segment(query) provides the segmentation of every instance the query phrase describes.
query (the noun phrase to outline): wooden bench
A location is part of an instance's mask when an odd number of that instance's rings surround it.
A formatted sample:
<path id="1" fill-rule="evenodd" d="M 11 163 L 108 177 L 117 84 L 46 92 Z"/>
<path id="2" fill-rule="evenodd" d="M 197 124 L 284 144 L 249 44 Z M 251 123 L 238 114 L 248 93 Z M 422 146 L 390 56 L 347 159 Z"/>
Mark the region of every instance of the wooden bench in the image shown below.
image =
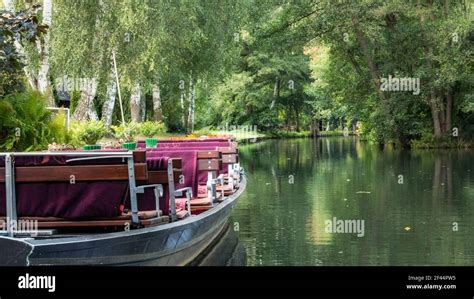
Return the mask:
<path id="1" fill-rule="evenodd" d="M 162 214 L 159 208 L 159 197 L 163 192 L 163 188 L 167 187 L 174 191 L 174 180 L 178 179 L 181 174 L 182 159 L 169 159 L 167 169 L 161 170 L 147 170 L 146 151 L 133 151 L 133 163 L 128 162 L 107 164 L 100 164 L 100 157 L 90 157 L 91 160 L 97 159 L 98 164 L 84 165 L 54 165 L 20 166 L 14 166 L 14 183 L 38 183 L 71 182 L 71 177 L 76 182 L 119 181 L 127 181 L 131 184 L 128 188 L 132 207 L 132 211 L 113 218 L 78 220 L 73 220 L 55 217 L 16 217 L 16 210 L 13 211 L 13 217 L 18 221 L 37 221 L 38 228 L 60 228 L 83 227 L 112 227 L 139 226 L 147 226 L 165 223 L 169 222 L 169 217 Z M 150 211 L 137 211 L 136 193 L 142 193 L 147 188 L 154 188 L 156 198 L 156 210 Z M 6 183 L 6 174 L 5 167 L 0 167 L 0 183 Z M 87 160 L 87 157 L 80 157 L 82 153 L 77 153 L 77 157 L 67 160 L 72 164 L 77 161 Z M 177 214 L 170 215 L 173 219 L 185 217 L 186 213 L 181 212 Z M 0 226 L 5 227 L 6 217 L 0 217 Z M 133 167 L 133 174 L 129 170 Z M 104 157 L 109 158 L 105 152 Z M 49 152 L 43 155 L 48 156 Z"/>

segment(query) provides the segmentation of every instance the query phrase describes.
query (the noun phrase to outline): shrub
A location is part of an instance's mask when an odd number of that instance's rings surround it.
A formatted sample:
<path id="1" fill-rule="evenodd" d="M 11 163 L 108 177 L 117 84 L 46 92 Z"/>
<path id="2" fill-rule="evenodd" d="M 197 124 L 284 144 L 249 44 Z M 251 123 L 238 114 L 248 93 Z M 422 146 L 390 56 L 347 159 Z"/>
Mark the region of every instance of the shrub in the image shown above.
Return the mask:
<path id="1" fill-rule="evenodd" d="M 93 145 L 95 144 L 108 133 L 108 131 L 104 123 L 101 121 L 91 120 L 93 121 L 82 122 L 78 122 L 73 125 L 73 131 L 75 135 L 77 141 L 79 141 L 87 145 Z"/>
<path id="2" fill-rule="evenodd" d="M 141 124 L 140 129 L 141 134 L 148 138 L 152 138 L 157 136 L 156 135 L 160 133 L 164 133 L 166 131 L 166 127 L 164 123 L 159 121 L 148 121 Z"/>
<path id="3" fill-rule="evenodd" d="M 118 126 L 111 126 L 111 127 L 114 132 L 114 136 L 121 142 L 131 142 L 135 141 L 135 136 L 139 133 L 140 129 L 140 127 L 137 123 L 133 122 L 129 122 L 131 123 L 123 123 Z"/>
<path id="4" fill-rule="evenodd" d="M 7 150 L 20 151 L 43 150 L 47 148 L 48 144 L 53 142 L 64 143 L 69 140 L 64 121 L 64 114 L 53 117 L 52 113 L 46 109 L 46 105 L 47 99 L 39 93 L 34 91 L 26 91 L 15 95 L 9 95 L 0 101 L 0 148 Z"/>

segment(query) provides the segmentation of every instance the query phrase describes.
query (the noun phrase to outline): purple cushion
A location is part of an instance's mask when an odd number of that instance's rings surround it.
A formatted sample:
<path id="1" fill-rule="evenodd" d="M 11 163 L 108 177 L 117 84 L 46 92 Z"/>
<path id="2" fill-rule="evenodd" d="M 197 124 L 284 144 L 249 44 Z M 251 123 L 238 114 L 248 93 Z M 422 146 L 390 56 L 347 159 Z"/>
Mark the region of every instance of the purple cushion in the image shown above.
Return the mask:
<path id="1" fill-rule="evenodd" d="M 16 183 L 17 212 L 18 216 L 59 217 L 69 219 L 87 219 L 101 217 L 114 217 L 120 215 L 119 205 L 124 199 L 126 195 L 128 187 L 128 181 L 106 181 L 102 182 L 79 182 L 72 184 L 65 182 L 43 183 Z M 41 165 L 45 166 L 72 165 L 110 164 L 126 163 L 120 158 L 113 158 L 101 160 L 76 161 L 67 164 L 65 160 L 74 158 L 75 157 L 57 156 L 21 156 L 15 157 L 15 166 L 32 166 Z M 6 211 L 5 195 L 5 185 L 3 182 L 0 186 L 0 215 L 5 215 Z M 4 157 L 0 157 L 0 164 L 4 167 Z"/>

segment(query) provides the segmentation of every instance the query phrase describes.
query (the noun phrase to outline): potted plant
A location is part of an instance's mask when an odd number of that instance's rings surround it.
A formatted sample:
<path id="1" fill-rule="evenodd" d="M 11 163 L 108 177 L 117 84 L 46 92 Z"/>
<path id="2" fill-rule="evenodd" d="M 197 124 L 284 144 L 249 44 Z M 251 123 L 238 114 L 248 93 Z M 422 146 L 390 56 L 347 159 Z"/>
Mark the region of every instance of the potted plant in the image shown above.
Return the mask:
<path id="1" fill-rule="evenodd" d="M 114 132 L 115 137 L 122 143 L 122 147 L 129 150 L 135 150 L 137 145 L 135 140 L 135 136 L 138 134 L 139 130 L 139 126 L 137 123 L 131 122 L 129 123 L 123 123 L 118 126 L 112 126 L 112 128 Z"/>
<path id="2" fill-rule="evenodd" d="M 108 130 L 103 122 L 99 121 L 92 120 L 87 122 L 80 123 L 76 129 L 77 139 L 86 145 L 82 146 L 84 150 L 94 150 L 101 149 L 101 146 L 96 142 L 107 134 Z"/>
<path id="3" fill-rule="evenodd" d="M 159 139 L 155 138 L 157 134 L 165 131 L 165 124 L 159 121 L 148 121 L 141 124 L 141 134 L 148 138 L 146 138 L 146 147 L 149 148 L 153 148 L 157 146 L 158 140 Z"/>

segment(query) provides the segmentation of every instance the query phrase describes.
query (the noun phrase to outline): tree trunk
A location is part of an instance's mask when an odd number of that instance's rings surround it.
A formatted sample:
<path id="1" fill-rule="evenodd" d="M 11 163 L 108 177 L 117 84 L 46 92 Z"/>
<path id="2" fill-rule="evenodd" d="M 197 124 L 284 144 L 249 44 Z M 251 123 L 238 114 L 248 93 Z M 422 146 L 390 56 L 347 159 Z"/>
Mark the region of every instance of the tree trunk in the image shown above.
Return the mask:
<path id="1" fill-rule="evenodd" d="M 442 131 L 440 123 L 439 113 L 439 109 L 436 104 L 436 99 L 433 93 L 431 96 L 430 103 L 430 105 L 433 123 L 434 129 L 434 137 L 438 139 L 442 137 Z"/>
<path id="2" fill-rule="evenodd" d="M 181 107 L 183 115 L 183 128 L 186 133 L 187 131 L 188 126 L 187 122 L 188 120 L 187 113 L 187 105 L 185 105 L 187 101 L 186 98 L 186 92 L 183 90 L 182 89 L 180 97 Z"/>
<path id="3" fill-rule="evenodd" d="M 449 14 L 449 9 L 450 11 L 449 6 L 450 6 L 449 3 L 451 0 L 444 0 L 444 16 L 447 18 Z"/>
<path id="4" fill-rule="evenodd" d="M 38 89 L 42 94 L 46 94 L 50 86 L 48 78 L 49 66 L 49 44 L 50 30 L 52 22 L 52 0 L 43 0 L 43 24 L 47 25 L 49 29 L 43 37 L 43 42 L 40 48 L 40 67 L 38 73 Z M 55 106 L 54 99 L 51 93 L 48 96 L 48 105 Z"/>
<path id="5" fill-rule="evenodd" d="M 94 103 L 93 101 L 96 94 L 96 84 L 88 84 L 86 88 L 81 91 L 81 97 L 77 107 L 74 113 L 73 118 L 80 121 L 94 120 L 98 120 L 97 114 L 95 110 Z"/>
<path id="6" fill-rule="evenodd" d="M 439 110 L 440 110 L 437 104 L 436 94 L 433 87 L 430 87 L 430 95 L 429 104 L 432 116 L 434 133 L 435 138 L 438 139 L 442 137 L 442 128 L 440 123 Z M 422 14 L 420 17 L 421 35 L 423 47 L 423 52 L 425 63 L 429 71 L 432 71 L 432 66 L 431 62 L 429 58 L 429 51 L 426 37 L 424 33 L 424 18 Z M 420 5 L 420 1 L 418 0 L 418 5 Z"/>
<path id="7" fill-rule="evenodd" d="M 446 94 L 446 100 L 447 98 L 446 104 L 446 108 L 445 127 L 445 132 L 449 135 L 452 128 L 452 115 L 453 99 L 452 94 L 450 90 L 448 90 Z"/>
<path id="8" fill-rule="evenodd" d="M 385 96 L 383 92 L 380 87 L 380 78 L 378 69 L 375 63 L 374 57 L 370 51 L 368 42 L 364 34 L 359 26 L 359 21 L 357 16 L 353 16 L 352 19 L 353 26 L 356 34 L 356 37 L 360 47 L 361 47 L 367 62 L 372 79 L 374 84 L 376 88 L 376 92 L 381 100 L 385 100 Z"/>
<path id="9" fill-rule="evenodd" d="M 146 101 L 145 94 L 140 93 L 140 122 L 144 122 L 146 119 Z"/>
<path id="10" fill-rule="evenodd" d="M 317 137 L 319 134 L 318 121 L 313 119 L 311 125 L 311 129 L 313 137 Z"/>
<path id="11" fill-rule="evenodd" d="M 295 115 L 296 127 L 296 131 L 299 132 L 300 130 L 300 115 L 299 110 L 295 105 L 294 109 Z"/>
<path id="12" fill-rule="evenodd" d="M 141 116 L 142 108 L 141 99 L 142 101 L 140 83 L 137 82 L 133 88 L 132 91 L 130 99 L 130 103 L 131 119 L 132 122 L 140 122 L 142 118 Z"/>
<path id="13" fill-rule="evenodd" d="M 194 123 L 195 103 L 195 85 L 193 81 L 193 79 L 191 76 L 189 88 L 189 93 L 188 97 L 189 101 L 188 106 L 188 122 L 187 120 L 188 126 L 188 132 L 186 133 L 190 133 L 194 131 Z"/>
<path id="14" fill-rule="evenodd" d="M 270 108 L 271 109 L 273 108 L 275 104 L 279 97 L 280 91 L 280 82 L 279 77 L 276 77 L 275 82 L 273 95 L 272 102 Z"/>
<path id="15" fill-rule="evenodd" d="M 191 131 L 194 131 L 195 125 L 195 117 L 196 107 L 195 109 L 196 103 L 196 84 L 193 85 L 192 102 L 191 100 L 192 110 L 191 127 Z"/>
<path id="16" fill-rule="evenodd" d="M 14 10 L 14 5 L 13 0 L 3 0 L 3 2 L 5 10 L 13 12 Z"/>
<path id="17" fill-rule="evenodd" d="M 117 92 L 117 86 L 115 78 L 115 73 L 113 67 L 110 76 L 108 86 L 107 85 L 106 99 L 103 105 L 102 110 L 102 119 L 107 127 L 110 127 L 112 123 L 112 119 Z"/>
<path id="18" fill-rule="evenodd" d="M 153 102 L 154 120 L 157 121 L 162 121 L 163 119 L 161 104 L 161 97 L 159 85 L 155 85 L 153 88 L 152 96 Z"/>
<path id="19" fill-rule="evenodd" d="M 18 53 L 23 57 L 24 61 L 25 67 L 23 67 L 27 80 L 29 84 L 32 89 L 37 89 L 37 79 L 35 75 L 33 74 L 28 70 L 27 65 L 29 65 L 28 58 L 25 52 L 23 47 L 19 41 L 17 37 L 14 37 L 14 45 Z M 14 1 L 12 0 L 3 0 L 4 8 L 7 11 L 15 13 L 14 5 Z"/>
<path id="20" fill-rule="evenodd" d="M 446 132 L 446 122 L 445 118 L 446 114 L 445 109 L 443 102 L 443 98 L 442 96 L 440 97 L 441 103 L 439 103 L 439 118 L 442 135 L 443 134 Z"/>

